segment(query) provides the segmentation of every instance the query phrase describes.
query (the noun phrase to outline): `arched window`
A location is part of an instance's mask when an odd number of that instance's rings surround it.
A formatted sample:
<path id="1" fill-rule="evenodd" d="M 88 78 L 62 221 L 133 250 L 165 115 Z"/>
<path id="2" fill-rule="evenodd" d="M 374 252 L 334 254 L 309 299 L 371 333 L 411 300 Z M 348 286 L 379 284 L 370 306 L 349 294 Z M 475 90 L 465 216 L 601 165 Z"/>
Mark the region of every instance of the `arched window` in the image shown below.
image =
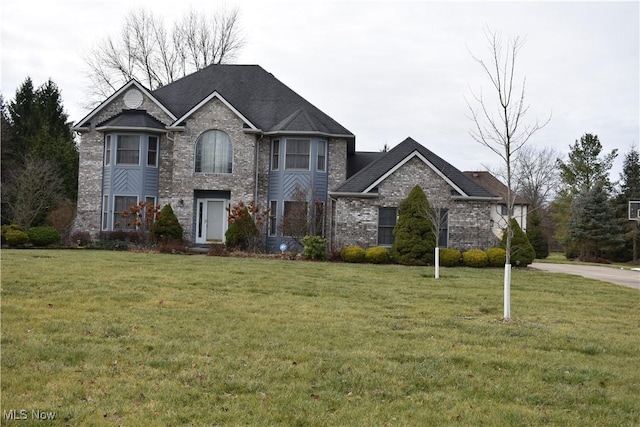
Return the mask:
<path id="1" fill-rule="evenodd" d="M 232 143 L 230 137 L 224 132 L 217 130 L 210 130 L 201 134 L 196 142 L 195 155 L 195 173 L 232 173 L 233 153 Z"/>

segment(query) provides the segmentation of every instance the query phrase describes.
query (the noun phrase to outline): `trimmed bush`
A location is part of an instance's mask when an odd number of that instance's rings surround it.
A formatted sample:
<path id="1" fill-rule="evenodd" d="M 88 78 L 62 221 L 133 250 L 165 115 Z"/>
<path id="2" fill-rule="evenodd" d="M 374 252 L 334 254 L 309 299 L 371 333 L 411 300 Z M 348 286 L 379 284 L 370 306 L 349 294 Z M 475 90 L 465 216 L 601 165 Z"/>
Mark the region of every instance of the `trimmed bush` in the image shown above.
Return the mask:
<path id="1" fill-rule="evenodd" d="M 61 238 L 60 233 L 56 229 L 52 227 L 42 226 L 33 227 L 27 230 L 27 234 L 30 241 L 34 246 L 40 246 L 38 247 L 46 246 L 60 242 Z"/>
<path id="2" fill-rule="evenodd" d="M 21 246 L 26 244 L 29 242 L 29 238 L 27 234 L 23 231 L 15 229 L 8 229 L 4 234 L 7 244 L 11 247 Z"/>
<path id="3" fill-rule="evenodd" d="M 488 264 L 488 258 L 486 252 L 479 249 L 471 249 L 462 253 L 462 257 L 464 265 L 469 267 L 478 268 L 485 268 Z"/>
<path id="4" fill-rule="evenodd" d="M 376 264 L 384 264 L 389 262 L 390 260 L 389 252 L 386 248 L 378 246 L 379 247 L 374 247 L 370 248 L 365 251 L 365 261 L 369 263 Z"/>
<path id="5" fill-rule="evenodd" d="M 488 259 L 488 265 L 491 267 L 497 267 L 504 266 L 506 261 L 506 251 L 502 248 L 496 247 L 492 247 L 494 248 L 489 248 L 486 252 Z"/>
<path id="6" fill-rule="evenodd" d="M 348 246 L 343 248 L 340 252 L 340 256 L 343 261 L 351 263 L 361 263 L 365 261 L 365 257 L 366 253 L 364 249 L 355 245 L 351 245 L 353 246 Z"/>
<path id="7" fill-rule="evenodd" d="M 2 225 L 0 229 L 1 239 L 2 244 L 6 244 L 7 242 L 6 238 L 5 236 L 8 231 L 15 230 L 20 231 L 24 231 L 22 227 L 16 224 L 4 224 L 6 225 Z"/>
<path id="8" fill-rule="evenodd" d="M 439 252 L 439 256 L 440 266 L 449 267 L 455 267 L 460 265 L 461 253 L 459 250 L 451 248 L 441 248 Z"/>
<path id="9" fill-rule="evenodd" d="M 421 187 L 416 185 L 410 192 L 406 199 L 401 202 L 398 207 L 398 220 L 393 231 L 395 237 L 391 252 L 393 257 L 398 263 L 406 265 L 425 265 L 433 263 L 436 240 L 433 230 L 433 225 L 425 213 L 430 211 L 430 206 L 425 194 Z"/>
<path id="10" fill-rule="evenodd" d="M 181 241 L 183 237 L 183 229 L 178 220 L 170 204 L 166 204 L 160 211 L 156 220 L 150 228 L 150 236 L 153 241 L 158 242 Z"/>
<path id="11" fill-rule="evenodd" d="M 525 267 L 533 262 L 536 254 L 534 249 L 526 235 L 522 230 L 516 220 L 512 218 L 511 223 L 511 227 L 513 234 L 511 241 L 511 259 L 510 261 L 512 266 L 521 267 Z M 502 248 L 506 248 L 507 233 L 505 232 L 500 245 Z"/>
<path id="12" fill-rule="evenodd" d="M 247 208 L 245 208 L 238 210 L 236 218 L 230 223 L 225 235 L 225 242 L 228 248 L 232 250 L 247 250 L 252 245 L 253 241 L 260 233 L 254 221 Z"/>
<path id="13" fill-rule="evenodd" d="M 309 259 L 322 260 L 326 259 L 326 248 L 327 240 L 319 236 L 305 236 L 302 240 L 304 247 L 304 249 L 301 255 Z"/>

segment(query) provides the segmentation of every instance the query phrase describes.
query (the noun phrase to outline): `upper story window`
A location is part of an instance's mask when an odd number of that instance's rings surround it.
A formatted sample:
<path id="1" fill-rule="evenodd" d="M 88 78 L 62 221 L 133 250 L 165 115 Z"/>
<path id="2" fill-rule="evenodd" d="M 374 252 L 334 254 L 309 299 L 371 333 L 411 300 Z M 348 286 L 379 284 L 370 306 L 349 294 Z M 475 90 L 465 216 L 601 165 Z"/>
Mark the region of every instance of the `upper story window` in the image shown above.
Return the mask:
<path id="1" fill-rule="evenodd" d="M 139 165 L 140 149 L 140 135 L 117 135 L 116 160 L 116 165 Z"/>
<path id="2" fill-rule="evenodd" d="M 147 159 L 147 166 L 154 167 L 158 166 L 158 136 L 148 136 Z"/>
<path id="3" fill-rule="evenodd" d="M 309 170 L 310 160 L 310 139 L 286 139 L 285 150 L 285 169 L 290 170 Z"/>
<path id="4" fill-rule="evenodd" d="M 272 141 L 271 163 L 271 170 L 279 170 L 280 147 L 280 141 L 281 140 L 277 139 Z"/>
<path id="5" fill-rule="evenodd" d="M 195 173 L 232 173 L 233 153 L 232 143 L 230 137 L 224 132 L 217 130 L 210 130 L 201 134 L 196 142 L 195 157 Z"/>
<path id="6" fill-rule="evenodd" d="M 317 144 L 317 161 L 316 170 L 318 171 L 322 171 L 322 172 L 326 171 L 326 153 L 327 145 L 326 141 L 320 140 Z"/>

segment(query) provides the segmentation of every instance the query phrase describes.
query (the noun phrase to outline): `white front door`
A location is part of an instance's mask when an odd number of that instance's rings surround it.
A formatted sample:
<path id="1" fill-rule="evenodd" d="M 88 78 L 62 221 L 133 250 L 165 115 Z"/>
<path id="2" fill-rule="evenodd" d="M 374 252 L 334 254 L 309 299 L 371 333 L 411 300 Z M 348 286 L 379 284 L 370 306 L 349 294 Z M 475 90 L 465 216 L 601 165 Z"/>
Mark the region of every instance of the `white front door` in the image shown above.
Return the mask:
<path id="1" fill-rule="evenodd" d="M 224 243 L 227 226 L 228 213 L 226 209 L 227 204 L 227 200 L 211 199 L 197 199 L 196 232 L 196 243 L 204 244 L 205 243 L 213 243 L 217 242 Z"/>

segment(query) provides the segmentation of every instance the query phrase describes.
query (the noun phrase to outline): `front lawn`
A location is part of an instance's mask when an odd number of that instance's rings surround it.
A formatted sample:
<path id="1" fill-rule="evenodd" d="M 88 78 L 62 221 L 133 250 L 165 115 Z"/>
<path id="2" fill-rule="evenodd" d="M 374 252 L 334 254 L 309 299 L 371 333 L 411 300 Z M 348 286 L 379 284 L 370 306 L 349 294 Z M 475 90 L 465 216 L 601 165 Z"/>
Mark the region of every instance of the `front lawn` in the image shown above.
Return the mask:
<path id="1" fill-rule="evenodd" d="M 502 323 L 502 269 L 441 268 L 441 279 L 433 279 L 433 268 L 148 254 L 79 250 L 2 250 L 1 349 L 2 425 L 119 425 L 386 426 L 485 425 L 632 426 L 640 424 L 640 297 L 638 291 L 580 277 L 514 269 L 512 280 L 512 322 Z M 39 414 L 54 414 L 55 420 L 37 420 Z"/>

